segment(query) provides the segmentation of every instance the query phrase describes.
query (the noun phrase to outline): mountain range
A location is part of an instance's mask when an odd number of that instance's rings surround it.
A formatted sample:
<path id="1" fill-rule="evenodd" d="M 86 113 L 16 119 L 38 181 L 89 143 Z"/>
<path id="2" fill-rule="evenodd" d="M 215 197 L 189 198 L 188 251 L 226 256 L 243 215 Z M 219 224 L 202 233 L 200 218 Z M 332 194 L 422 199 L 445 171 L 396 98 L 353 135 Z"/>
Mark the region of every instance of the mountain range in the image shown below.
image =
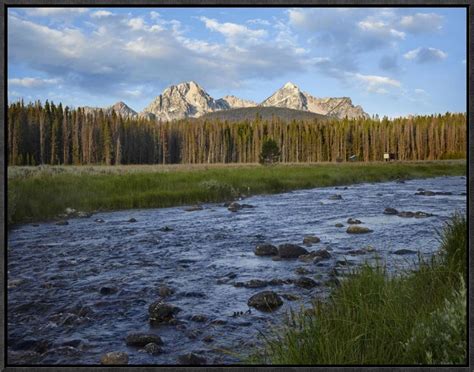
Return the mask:
<path id="1" fill-rule="evenodd" d="M 124 117 L 142 117 L 159 121 L 169 121 L 190 118 L 197 118 L 217 112 L 239 109 L 239 116 L 246 116 L 245 109 L 252 108 L 252 115 L 259 107 L 264 111 L 266 107 L 291 109 L 285 112 L 285 116 L 301 111 L 321 115 L 325 117 L 344 118 L 368 118 L 369 116 L 361 106 L 354 106 L 349 97 L 340 97 L 318 98 L 300 90 L 295 84 L 288 82 L 260 104 L 233 96 L 228 96 L 218 99 L 214 99 L 200 86 L 194 81 L 169 86 L 146 107 L 142 112 L 138 113 L 123 102 L 119 102 L 102 110 L 109 114 L 115 112 Z M 86 111 L 100 110 L 99 108 L 85 107 Z M 224 117 L 221 115 L 215 115 L 212 117 Z M 275 110 L 267 112 L 284 112 Z M 298 117 L 303 116 L 299 113 Z"/>

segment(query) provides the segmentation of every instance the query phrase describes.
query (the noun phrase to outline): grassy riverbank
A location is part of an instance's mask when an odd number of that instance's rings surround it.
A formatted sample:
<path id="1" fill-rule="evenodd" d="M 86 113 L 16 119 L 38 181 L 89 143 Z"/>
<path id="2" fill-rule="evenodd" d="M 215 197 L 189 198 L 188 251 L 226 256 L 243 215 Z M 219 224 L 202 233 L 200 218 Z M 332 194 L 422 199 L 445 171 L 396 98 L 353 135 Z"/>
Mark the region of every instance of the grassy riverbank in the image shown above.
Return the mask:
<path id="1" fill-rule="evenodd" d="M 115 167 L 98 166 L 8 167 L 8 222 L 19 223 L 53 218 L 64 211 L 68 207 L 87 212 L 139 208 L 151 208 L 166 207 L 204 202 L 217 202 L 232 199 L 240 194 L 249 195 L 268 193 L 277 193 L 297 189 L 350 184 L 364 182 L 376 182 L 399 179 L 422 178 L 450 175 L 463 175 L 467 173 L 465 160 L 455 161 L 401 162 L 385 163 L 352 163 L 288 164 L 269 167 L 264 167 L 256 164 L 222 165 L 119 166 Z"/>
<path id="2" fill-rule="evenodd" d="M 316 303 L 309 315 L 304 313 L 295 315 L 288 325 L 268 337 L 265 350 L 257 358 L 258 363 L 281 364 L 354 364 L 358 365 L 377 364 L 463 364 L 467 362 L 466 327 L 466 291 L 464 285 L 466 279 L 467 223 L 465 218 L 458 215 L 444 228 L 441 243 L 440 255 L 433 257 L 431 261 L 421 263 L 418 271 L 389 278 L 381 267 L 364 266 L 345 279 L 334 291 L 329 301 Z"/>

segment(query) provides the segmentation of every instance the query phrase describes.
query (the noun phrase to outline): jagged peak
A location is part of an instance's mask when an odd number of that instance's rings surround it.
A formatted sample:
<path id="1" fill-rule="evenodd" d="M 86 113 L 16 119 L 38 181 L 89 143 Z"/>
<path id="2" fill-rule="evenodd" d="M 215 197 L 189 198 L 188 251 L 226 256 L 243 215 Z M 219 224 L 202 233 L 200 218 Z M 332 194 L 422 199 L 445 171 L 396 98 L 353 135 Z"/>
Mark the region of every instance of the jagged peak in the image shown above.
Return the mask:
<path id="1" fill-rule="evenodd" d="M 287 82 L 283 87 L 283 89 L 291 89 L 300 90 L 298 86 L 292 82 Z"/>

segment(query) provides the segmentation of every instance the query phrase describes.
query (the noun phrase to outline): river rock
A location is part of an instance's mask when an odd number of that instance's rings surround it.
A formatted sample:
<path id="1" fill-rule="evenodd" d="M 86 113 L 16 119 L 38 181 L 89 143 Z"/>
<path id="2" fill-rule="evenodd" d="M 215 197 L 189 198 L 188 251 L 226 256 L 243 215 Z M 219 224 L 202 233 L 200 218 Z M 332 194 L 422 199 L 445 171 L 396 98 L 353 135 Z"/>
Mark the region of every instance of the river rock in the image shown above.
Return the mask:
<path id="1" fill-rule="evenodd" d="M 193 205 L 195 206 L 191 206 L 184 209 L 184 211 L 189 212 L 203 210 L 204 208 L 200 205 Z"/>
<path id="2" fill-rule="evenodd" d="M 191 318 L 191 320 L 195 322 L 199 322 L 204 323 L 202 322 L 207 322 L 208 319 L 207 316 L 200 314 L 196 314 L 198 315 L 193 315 Z"/>
<path id="3" fill-rule="evenodd" d="M 150 333 L 144 333 L 135 332 L 128 334 L 126 337 L 126 344 L 129 346 L 143 347 L 150 343 L 153 343 L 158 345 L 162 345 L 163 343 L 162 339 L 157 335 Z"/>
<path id="4" fill-rule="evenodd" d="M 341 200 L 343 199 L 341 195 L 339 194 L 335 194 L 330 196 L 329 195 L 329 200 Z"/>
<path id="5" fill-rule="evenodd" d="M 163 232 L 169 232 L 174 230 L 174 229 L 168 226 L 165 226 L 159 229 L 159 230 Z"/>
<path id="6" fill-rule="evenodd" d="M 171 288 L 165 285 L 161 285 L 163 286 L 160 286 L 158 291 L 160 296 L 163 297 L 168 297 L 174 294 L 175 293 L 174 289 Z"/>
<path id="7" fill-rule="evenodd" d="M 432 191 L 427 190 L 423 190 L 423 191 L 416 192 L 415 195 L 429 196 L 433 196 L 437 194 L 436 193 Z"/>
<path id="8" fill-rule="evenodd" d="M 118 290 L 118 289 L 114 287 L 105 286 L 100 288 L 100 294 L 104 295 L 108 295 L 113 294 L 119 291 Z"/>
<path id="9" fill-rule="evenodd" d="M 264 291 L 256 294 L 251 297 L 248 301 L 248 306 L 254 307 L 258 310 L 267 312 L 271 312 L 275 310 L 280 307 L 283 303 L 279 295 L 272 291 Z"/>
<path id="10" fill-rule="evenodd" d="M 295 285 L 302 288 L 312 288 L 318 285 L 313 279 L 306 277 L 301 277 L 294 281 L 294 283 Z"/>
<path id="11" fill-rule="evenodd" d="M 398 216 L 404 218 L 412 218 L 416 215 L 413 212 L 409 211 L 402 211 L 398 213 Z"/>
<path id="12" fill-rule="evenodd" d="M 178 361 L 180 364 L 189 365 L 205 365 L 207 362 L 205 358 L 198 355 L 194 353 L 187 353 L 189 354 L 182 355 L 178 357 Z"/>
<path id="13" fill-rule="evenodd" d="M 269 244 L 260 244 L 256 246 L 254 251 L 255 255 L 260 256 L 274 256 L 278 255 L 278 250 L 276 246 Z"/>
<path id="14" fill-rule="evenodd" d="M 307 235 L 309 236 L 305 236 L 303 240 L 303 244 L 308 245 L 310 245 L 321 242 L 320 241 L 320 238 L 317 237 L 312 235 Z"/>
<path id="15" fill-rule="evenodd" d="M 105 221 L 104 220 L 100 218 L 96 218 L 94 221 L 94 222 L 99 223 L 104 223 Z"/>
<path id="16" fill-rule="evenodd" d="M 130 218 L 127 222 L 132 223 L 136 222 L 138 221 L 134 218 Z"/>
<path id="17" fill-rule="evenodd" d="M 345 226 L 341 223 L 336 223 L 335 226 L 336 227 L 340 228 Z"/>
<path id="18" fill-rule="evenodd" d="M 417 252 L 413 250 L 407 249 L 400 249 L 395 251 L 394 250 L 393 254 L 402 255 L 412 254 L 416 254 Z"/>
<path id="19" fill-rule="evenodd" d="M 150 321 L 161 323 L 166 322 L 170 322 L 174 317 L 181 309 L 179 307 L 169 304 L 164 303 L 160 301 L 156 301 L 149 306 L 149 317 Z"/>
<path id="20" fill-rule="evenodd" d="M 291 244 L 281 244 L 283 245 L 279 245 L 278 250 L 279 257 L 287 259 L 292 258 L 297 258 L 300 256 L 308 253 L 308 251 L 304 248 L 297 245 Z"/>
<path id="21" fill-rule="evenodd" d="M 420 211 L 418 211 L 414 213 L 414 217 L 417 218 L 424 218 L 431 217 L 434 215 L 432 214 Z"/>
<path id="22" fill-rule="evenodd" d="M 360 220 L 351 218 L 348 218 L 347 223 L 352 225 L 357 224 L 361 224 L 362 222 Z"/>
<path id="23" fill-rule="evenodd" d="M 69 225 L 69 222 L 65 220 L 61 220 L 61 221 L 56 222 L 56 225 L 61 226 Z"/>
<path id="24" fill-rule="evenodd" d="M 243 208 L 242 205 L 236 202 L 231 202 L 227 208 L 227 209 L 232 212 L 236 212 L 242 209 Z"/>
<path id="25" fill-rule="evenodd" d="M 369 228 L 355 225 L 354 225 L 352 225 L 348 227 L 346 231 L 349 234 L 357 234 L 370 233 L 374 231 L 370 229 Z"/>
<path id="26" fill-rule="evenodd" d="M 266 286 L 269 284 L 268 281 L 261 280 L 257 279 L 252 279 L 248 281 L 243 283 L 242 282 L 238 282 L 233 285 L 236 287 L 255 288 L 261 288 Z"/>
<path id="27" fill-rule="evenodd" d="M 157 344 L 157 343 L 151 342 L 144 346 L 144 350 L 148 353 L 152 355 L 158 355 L 162 353 L 163 351 L 161 347 Z"/>
<path id="28" fill-rule="evenodd" d="M 110 352 L 103 355 L 100 360 L 100 364 L 105 365 L 121 365 L 128 364 L 128 354 L 124 352 Z"/>
<path id="29" fill-rule="evenodd" d="M 383 213 L 387 215 L 397 215 L 399 213 L 396 209 L 388 207 L 387 209 L 386 207 Z"/>
<path id="30" fill-rule="evenodd" d="M 308 254 L 302 255 L 298 257 L 300 261 L 307 262 L 313 262 L 331 258 L 331 254 L 325 249 L 320 249 L 320 250 L 309 252 Z"/>

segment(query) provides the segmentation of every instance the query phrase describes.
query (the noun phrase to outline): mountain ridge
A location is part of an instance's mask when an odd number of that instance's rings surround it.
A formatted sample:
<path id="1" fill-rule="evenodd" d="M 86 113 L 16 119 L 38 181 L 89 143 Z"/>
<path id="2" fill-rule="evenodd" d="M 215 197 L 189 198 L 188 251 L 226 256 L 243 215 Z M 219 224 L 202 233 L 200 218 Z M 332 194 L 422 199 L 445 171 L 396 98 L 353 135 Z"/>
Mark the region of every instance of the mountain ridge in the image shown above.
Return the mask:
<path id="1" fill-rule="evenodd" d="M 350 97 L 329 97 L 319 98 L 301 90 L 295 83 L 288 82 L 260 103 L 230 95 L 217 99 L 212 98 L 196 81 L 190 81 L 168 86 L 161 94 L 155 97 L 139 114 L 121 101 L 104 109 L 109 115 L 112 111 L 126 117 L 137 117 L 160 121 L 170 121 L 191 118 L 198 118 L 211 113 L 229 110 L 258 107 L 272 107 L 303 111 L 325 116 L 341 119 L 346 117 L 350 119 L 359 118 L 368 118 L 369 116 L 360 105 L 354 106 Z M 99 108 L 84 107 L 88 110 L 98 110 Z"/>

